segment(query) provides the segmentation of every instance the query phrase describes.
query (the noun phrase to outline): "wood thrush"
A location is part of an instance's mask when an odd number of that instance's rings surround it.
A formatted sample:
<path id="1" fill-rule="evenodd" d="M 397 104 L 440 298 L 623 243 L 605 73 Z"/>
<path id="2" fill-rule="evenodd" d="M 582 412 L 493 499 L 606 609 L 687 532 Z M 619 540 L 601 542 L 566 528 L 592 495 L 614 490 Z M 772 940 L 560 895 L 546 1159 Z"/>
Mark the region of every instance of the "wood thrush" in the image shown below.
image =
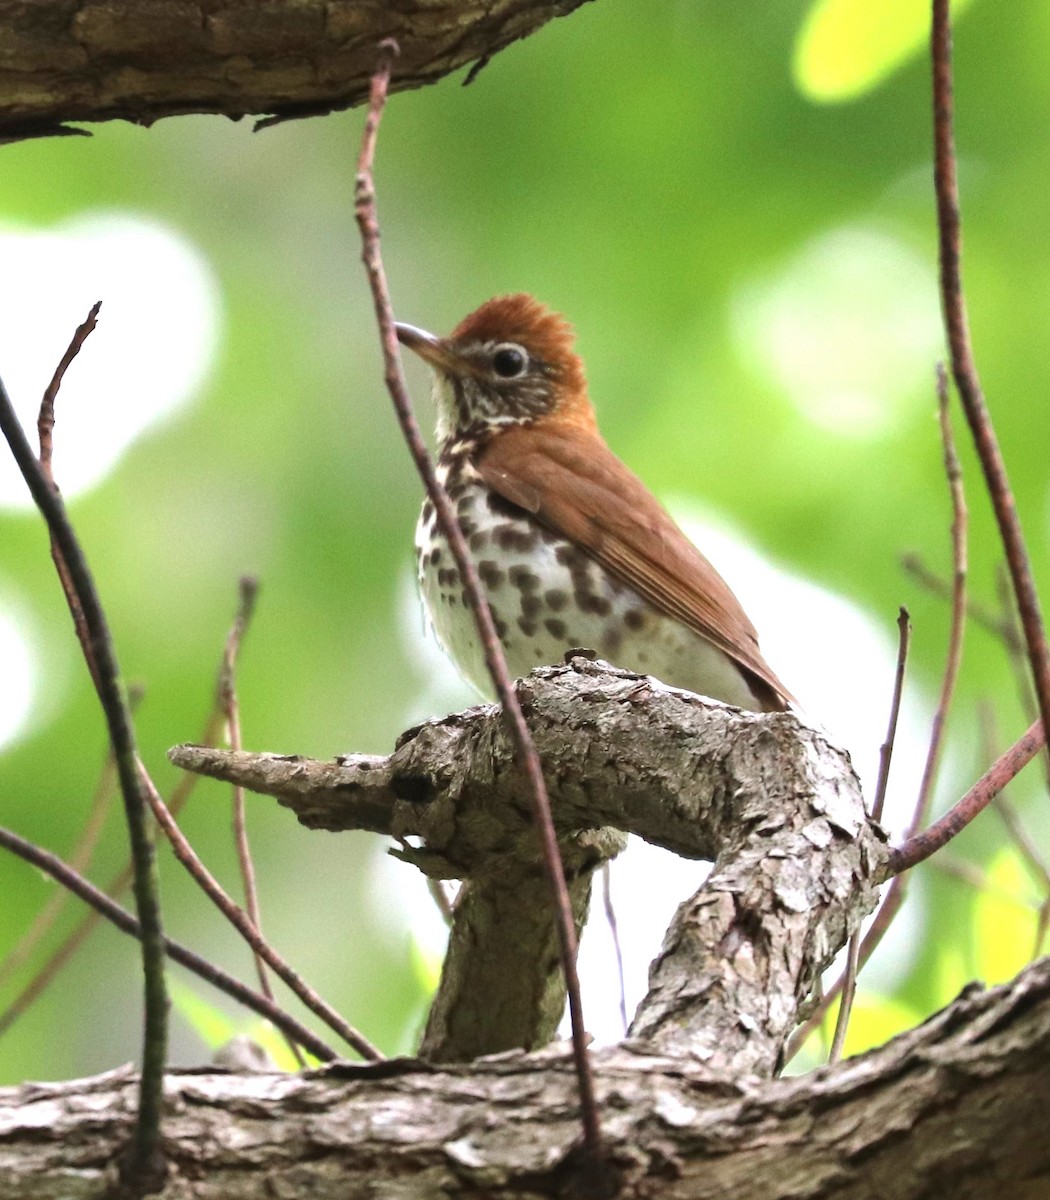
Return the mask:
<path id="1" fill-rule="evenodd" d="M 439 471 L 477 566 L 512 675 L 523 676 L 535 666 L 562 662 L 565 650 L 588 647 L 618 666 L 751 710 L 784 710 L 793 699 L 760 654 L 756 631 L 728 586 L 644 485 L 609 449 L 599 432 L 570 324 L 526 294 L 494 297 L 464 319 L 446 339 L 400 323 L 397 337 L 434 369 Z M 477 633 L 451 553 L 427 499 L 417 525 L 416 546 L 421 594 L 439 641 L 462 674 L 481 691 L 491 691 Z"/>

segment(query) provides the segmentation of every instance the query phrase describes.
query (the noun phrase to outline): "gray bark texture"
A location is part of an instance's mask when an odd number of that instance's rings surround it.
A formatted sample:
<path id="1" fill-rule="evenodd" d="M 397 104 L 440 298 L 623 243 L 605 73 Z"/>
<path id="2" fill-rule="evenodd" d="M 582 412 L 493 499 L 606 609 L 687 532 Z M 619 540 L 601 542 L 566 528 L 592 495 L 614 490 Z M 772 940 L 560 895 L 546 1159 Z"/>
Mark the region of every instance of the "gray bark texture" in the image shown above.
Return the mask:
<path id="1" fill-rule="evenodd" d="M 574 1149 L 579 1135 L 571 1058 L 563 1046 L 441 1067 L 396 1060 L 376 1067 L 347 1065 L 305 1075 L 173 1073 L 167 1081 L 164 1146 L 173 1170 L 159 1200 L 256 1200 L 260 1197 L 390 1200 L 481 1197 L 497 1200 L 610 1197 L 671 1200 L 1045 1200 L 1050 1193 L 1050 1141 L 1045 1132 L 1050 1106 L 1050 964 L 1043 960 L 1002 989 L 969 991 L 942 1013 L 879 1050 L 801 1078 L 760 1082 L 719 1079 L 689 1055 L 664 1056 L 637 1042 L 593 1052 L 608 1160 L 600 1166 L 586 1163 Z M 99 1200 L 112 1177 L 112 1163 L 130 1129 L 136 1094 L 133 1072 L 127 1068 L 93 1079 L 0 1089 L 0 1200 Z"/>
<path id="2" fill-rule="evenodd" d="M 714 859 L 714 869 L 697 895 L 679 908 L 652 969 L 649 991 L 629 1031 L 664 1052 L 690 1054 L 723 1078 L 770 1077 L 816 979 L 873 904 L 886 844 L 879 828 L 868 820 L 849 757 L 792 714 L 749 714 L 577 656 L 565 666 L 539 669 L 518 684 L 518 694 L 541 759 L 579 919 L 592 870 L 622 844 L 616 831 L 631 833 L 688 857 Z M 182 746 L 170 752 L 175 764 L 276 796 L 312 828 L 373 830 L 399 839 L 402 856 L 433 877 L 463 879 L 440 986 L 420 1053 L 432 1061 L 456 1061 L 513 1048 L 534 1049 L 551 1038 L 565 1002 L 548 895 L 524 777 L 518 768 L 499 708 L 487 705 L 409 730 L 389 758 L 348 756 L 335 763 Z"/>
<path id="3" fill-rule="evenodd" d="M 0 140 L 70 131 L 63 123 L 124 119 L 145 125 L 174 114 L 215 113 L 238 119 L 246 114 L 309 115 L 352 106 L 366 98 L 380 40 L 393 36 L 402 50 L 392 74 L 392 91 L 422 86 L 470 63 L 478 64 L 555 17 L 571 13 L 583 0 L 334 0 L 0 0 Z"/>
<path id="4" fill-rule="evenodd" d="M 418 1058 L 373 1064 L 342 1063 L 304 1074 L 172 1072 L 167 1084 L 163 1145 L 171 1166 L 161 1200 L 221 1198 L 610 1197 L 715 1200 L 1044 1200 L 1050 1193 L 1050 1141 L 1044 1134 L 1050 1094 L 1050 962 L 1037 963 L 1003 989 L 970 989 L 927 1023 L 867 1055 L 794 1079 L 776 1078 L 782 1049 L 821 971 L 873 904 L 886 861 L 885 837 L 867 815 L 848 756 L 793 714 L 748 714 L 577 656 L 564 666 L 539 669 L 516 686 L 542 761 L 579 918 L 593 869 L 618 851 L 625 831 L 715 865 L 701 889 L 678 908 L 651 973 L 650 989 L 623 1044 L 592 1050 L 604 1152 L 599 1161 L 582 1154 L 576 1078 L 567 1046 L 549 1042 L 563 999 L 526 791 L 498 708 L 483 706 L 408 730 L 390 756 L 349 755 L 334 762 L 182 746 L 170 752 L 177 764 L 275 797 L 311 829 L 365 829 L 394 839 L 396 855 L 432 878 L 461 880 L 444 972 Z M 94 1079 L 0 1089 L 0 1200 L 103 1197 L 134 1115 L 135 1075 L 130 1067 Z"/>

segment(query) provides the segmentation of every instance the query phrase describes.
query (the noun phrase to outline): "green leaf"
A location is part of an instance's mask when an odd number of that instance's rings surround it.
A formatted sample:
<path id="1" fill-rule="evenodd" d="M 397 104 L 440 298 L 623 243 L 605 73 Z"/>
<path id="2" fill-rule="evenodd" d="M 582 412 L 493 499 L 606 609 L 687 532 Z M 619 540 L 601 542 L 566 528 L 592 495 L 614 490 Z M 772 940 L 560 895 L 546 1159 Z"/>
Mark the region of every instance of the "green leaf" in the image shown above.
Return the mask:
<path id="1" fill-rule="evenodd" d="M 815 0 L 803 22 L 796 40 L 793 59 L 793 74 L 799 90 L 810 99 L 820 102 L 839 102 L 853 99 L 872 90 L 921 48 L 927 39 L 930 25 L 930 3 L 925 0 Z M 953 0 L 952 9 L 955 16 L 967 7 L 971 0 Z"/>

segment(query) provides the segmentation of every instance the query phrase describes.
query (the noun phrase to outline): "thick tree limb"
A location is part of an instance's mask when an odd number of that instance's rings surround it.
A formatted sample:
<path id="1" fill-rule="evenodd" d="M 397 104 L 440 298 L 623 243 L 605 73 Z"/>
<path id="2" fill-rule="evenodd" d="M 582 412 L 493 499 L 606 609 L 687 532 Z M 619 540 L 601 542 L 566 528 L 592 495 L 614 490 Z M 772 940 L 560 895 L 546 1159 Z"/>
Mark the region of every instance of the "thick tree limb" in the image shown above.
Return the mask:
<path id="1" fill-rule="evenodd" d="M 577 656 L 568 666 L 538 669 L 517 686 L 543 764 L 556 825 L 571 873 L 582 878 L 618 847 L 610 829 L 631 832 L 686 857 L 716 860 L 705 886 L 677 912 L 631 1030 L 663 1051 L 694 1054 L 725 1079 L 774 1074 L 785 1041 L 819 973 L 872 905 L 886 851 L 880 829 L 868 821 L 849 758 L 791 714 L 752 715 L 653 682 Z M 536 959 L 537 931 L 552 939 L 549 905 L 541 887 L 523 887 L 523 879 L 539 876 L 539 849 L 529 814 L 527 790 L 497 708 L 485 706 L 410 730 L 389 758 L 350 756 L 334 764 L 182 746 L 170 754 L 176 764 L 276 796 L 312 828 L 373 830 L 403 841 L 402 855 L 432 877 L 466 879 L 454 916 L 452 946 L 441 983 L 423 1054 L 444 1061 L 515 1046 L 532 1047 L 552 1034 L 563 996 L 552 955 Z M 548 1016 L 508 1027 L 497 1018 L 502 1008 L 517 1011 L 534 992 Z M 477 963 L 490 962 L 483 991 L 478 989 Z M 476 1031 L 469 1043 L 451 1029 Z"/>
<path id="2" fill-rule="evenodd" d="M 144 124 L 179 113 L 208 112 L 238 118 L 247 114 L 303 115 L 347 107 L 366 99 L 379 41 L 395 37 L 402 50 L 392 81 L 392 91 L 422 86 L 470 63 L 480 63 L 557 16 L 568 15 L 585 0 L 419 0 L 413 3 L 375 3 L 359 0 L 139 0 L 0 0 L 0 140 L 69 131 L 62 124 L 120 118 Z"/>
<path id="3" fill-rule="evenodd" d="M 599 1182 L 622 1190 L 598 1192 L 572 1171 L 578 1126 L 572 1061 L 564 1046 L 439 1069 L 405 1061 L 295 1076 L 182 1073 L 168 1076 L 164 1128 L 173 1173 L 159 1200 L 253 1200 L 260 1195 L 366 1197 L 485 1197 L 491 1200 L 601 1194 L 667 1200 L 917 1200 L 951 1196 L 953 1200 L 1034 1200 L 1045 1195 L 1050 1159 L 1044 1119 L 1050 1102 L 1050 962 L 1043 960 L 1004 987 L 985 992 L 973 989 L 928 1022 L 876 1051 L 806 1077 L 754 1084 L 715 1080 L 693 1059 L 663 1056 L 638 1043 L 593 1052 L 613 1176 Z M 0 1089 L 0 1200 L 52 1197 L 98 1198 L 112 1155 L 125 1137 L 134 1107 L 135 1076 L 125 1070 L 88 1080 Z"/>

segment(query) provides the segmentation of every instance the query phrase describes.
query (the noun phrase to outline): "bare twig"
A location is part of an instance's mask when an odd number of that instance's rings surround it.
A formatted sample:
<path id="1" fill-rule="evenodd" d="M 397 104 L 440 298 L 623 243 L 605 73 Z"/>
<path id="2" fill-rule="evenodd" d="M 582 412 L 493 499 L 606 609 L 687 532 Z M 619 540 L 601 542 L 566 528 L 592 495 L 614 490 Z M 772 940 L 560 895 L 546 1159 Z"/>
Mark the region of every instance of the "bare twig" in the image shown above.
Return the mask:
<path id="1" fill-rule="evenodd" d="M 906 837 L 910 837 L 925 824 L 939 765 L 945 730 L 961 662 L 966 616 L 967 538 L 968 516 L 960 467 L 951 428 L 946 372 L 942 363 L 937 366 L 938 411 L 943 445 L 945 470 L 951 497 L 953 516 L 951 530 L 953 570 L 951 620 L 948 646 L 939 700 L 932 724 L 928 752 L 918 796 Z"/>
<path id="2" fill-rule="evenodd" d="M 996 762 L 946 814 L 923 831 L 914 835 L 891 853 L 887 868 L 887 876 L 897 876 L 927 858 L 953 838 L 972 821 L 1038 752 L 1046 742 L 1041 720 L 1034 723 L 1018 742 L 1003 754 Z"/>
<path id="3" fill-rule="evenodd" d="M 886 739 L 880 749 L 879 771 L 872 808 L 872 816 L 877 822 L 882 819 L 899 714 L 902 700 L 903 686 L 910 641 L 911 628 L 908 610 L 901 605 L 897 620 L 899 639 L 895 674 Z"/>
<path id="4" fill-rule="evenodd" d="M 111 751 L 107 756 L 90 803 L 88 817 L 68 862 L 73 870 L 82 873 L 90 863 L 115 793 L 116 773 Z M 0 987 L 29 959 L 36 947 L 53 927 L 69 898 L 69 892 L 59 888 L 38 913 L 25 934 L 0 963 Z M 0 1017 L 0 1033 L 4 1027 Z"/>
<path id="5" fill-rule="evenodd" d="M 236 688 L 236 659 L 253 612 L 259 584 L 253 576 L 243 576 L 239 582 L 239 605 L 226 640 L 217 686 L 217 703 L 225 715 L 229 748 L 235 751 L 243 749 L 239 716 L 239 705 Z M 244 892 L 246 914 L 258 932 L 263 935 L 254 868 L 246 826 L 244 788 L 235 784 L 232 788 L 232 826 Z M 274 996 L 264 959 L 256 952 L 254 960 L 261 993 L 273 1002 Z M 299 1068 L 305 1068 L 306 1062 L 294 1041 L 287 1039 L 288 1047 Z"/>
<path id="6" fill-rule="evenodd" d="M 892 880 L 876 914 L 860 942 L 857 959 L 857 973 L 865 966 L 887 932 L 900 909 L 905 894 L 899 877 Z M 795 1057 L 812 1034 L 823 1027 L 824 1020 L 830 1008 L 842 993 L 848 974 L 844 971 L 834 983 L 820 997 L 806 1021 L 792 1034 L 784 1053 L 784 1065 L 788 1063 Z"/>
<path id="7" fill-rule="evenodd" d="M 165 952 L 173 960 L 269 1021 L 319 1059 L 329 1061 L 337 1057 L 334 1051 L 308 1029 L 266 998 L 256 993 L 203 958 L 165 936 L 164 941 Z M 141 925 L 132 915 L 53 854 L 27 841 L 11 831 L 0 827 L 0 845 L 53 878 L 60 884 L 92 907 L 96 913 L 135 938 L 141 938 Z"/>
<path id="8" fill-rule="evenodd" d="M 133 863 L 136 905 L 142 929 L 145 1022 L 138 1113 L 130 1147 L 120 1167 L 123 1180 L 133 1189 L 143 1190 L 159 1185 L 167 1173 L 160 1147 L 161 1102 L 167 1046 L 168 1000 L 164 977 L 164 951 L 158 882 L 143 793 L 138 774 L 134 727 L 125 696 L 109 629 L 94 582 L 58 492 L 52 486 L 31 449 L 5 388 L 0 380 L 0 426 L 36 504 L 47 522 L 53 545 L 64 561 L 72 593 L 76 598 L 75 621 L 83 620 L 85 656 L 93 675 L 115 755 L 128 828 Z"/>
<path id="9" fill-rule="evenodd" d="M 604 862 L 601 869 L 603 909 L 612 940 L 616 960 L 619 995 L 619 1007 L 623 1028 L 625 1035 L 629 1024 L 626 1005 L 626 992 L 623 955 L 611 885 L 611 867 L 609 862 Z"/>
<path id="10" fill-rule="evenodd" d="M 1046 895 L 1050 897 L 1050 864 L 1026 828 L 1004 789 L 993 800 L 993 805 L 1004 825 L 1010 839 L 1033 873 L 1040 881 Z M 986 761 L 992 763 L 999 757 L 1000 740 L 995 709 L 985 701 L 979 705 L 980 722 L 985 742 L 984 748 Z"/>
<path id="11" fill-rule="evenodd" d="M 446 926 L 451 926 L 453 917 L 453 906 L 443 880 L 427 877 L 427 884 L 428 890 Z"/>
<path id="12" fill-rule="evenodd" d="M 366 1038 L 350 1025 L 313 990 L 263 938 L 242 909 L 237 905 L 205 867 L 175 822 L 170 811 L 142 767 L 142 778 L 149 804 L 161 828 L 171 844 L 176 856 L 203 890 L 250 946 L 300 999 L 309 1008 L 364 1058 L 374 1061 L 382 1060 L 383 1056 Z"/>
<path id="13" fill-rule="evenodd" d="M 878 911 L 861 942 L 858 961 L 860 969 L 867 963 L 885 935 L 902 905 L 905 895 L 903 872 L 927 858 L 958 834 L 1010 781 L 1038 752 L 1045 743 L 1041 721 L 1037 721 L 1016 744 L 1003 754 L 944 817 L 891 853 L 884 873 L 893 878 Z M 824 995 L 806 1022 L 795 1031 L 785 1052 L 784 1062 L 789 1062 L 823 1021 L 828 1009 L 841 992 L 843 981 L 841 977 Z"/>
<path id="14" fill-rule="evenodd" d="M 1013 622 L 1006 620 L 1000 613 L 968 595 L 966 606 L 968 618 L 1002 642 L 1008 651 L 1020 653 L 1026 665 L 1027 661 L 1022 633 Z M 930 594 L 951 603 L 953 591 L 952 583 L 930 568 L 919 554 L 910 552 L 902 555 L 900 561 L 902 567 L 909 576 Z"/>
<path id="15" fill-rule="evenodd" d="M 1016 597 L 1040 710 L 1044 726 L 1050 727 L 1050 656 L 1035 583 L 1006 469 L 978 378 L 970 340 L 961 273 L 961 230 L 953 126 L 950 0 L 933 0 L 932 43 L 935 173 L 939 241 L 941 299 L 954 379 L 973 437 L 997 520 Z"/>
<path id="16" fill-rule="evenodd" d="M 940 697 L 933 723 L 924 771 L 905 838 L 911 838 L 924 822 L 936 776 L 944 731 L 959 668 L 966 614 L 966 535 L 967 515 L 960 470 L 950 425 L 946 379 L 943 367 L 939 363 L 937 373 L 938 402 L 945 468 L 952 502 L 953 518 L 951 530 L 953 558 L 952 617 Z M 795 1056 L 813 1031 L 820 1026 L 831 1006 L 850 982 L 851 968 L 856 961 L 854 974 L 866 965 L 900 910 L 905 897 L 905 879 L 898 874 L 892 879 L 876 915 L 864 936 L 856 946 L 851 938 L 846 970 L 824 994 L 805 1023 L 794 1032 L 785 1052 L 785 1063 Z M 845 1028 L 840 1032 L 844 1008 L 848 1019 L 848 1005 L 841 1004 L 832 1050 L 845 1039 Z"/>
<path id="17" fill-rule="evenodd" d="M 84 322 L 77 328 L 44 393 L 39 410 L 37 423 L 40 467 L 50 487 L 57 493 L 58 489 L 53 472 L 53 434 L 55 423 L 55 401 L 67 370 L 96 326 L 101 304 L 99 300 L 91 308 Z M 62 554 L 52 533 L 51 540 L 52 558 L 72 616 L 75 630 L 96 689 L 100 686 L 89 635 L 80 601 Z"/>
<path id="18" fill-rule="evenodd" d="M 75 926 L 16 997 L 0 1015 L 0 1036 L 6 1033 L 22 1014 L 30 1008 L 86 940 L 101 918 L 98 910 L 91 908 Z M 176 817 L 189 798 L 200 777 L 185 771 L 172 793 L 169 809 Z M 125 893 L 133 878 L 133 868 L 130 858 L 111 879 L 104 889 L 105 895 L 112 899 Z M 201 745 L 214 745 L 220 731 L 221 718 L 216 706 L 206 721 L 200 740 Z"/>
<path id="19" fill-rule="evenodd" d="M 379 59 L 372 80 L 369 106 L 358 160 L 355 187 L 355 215 L 362 235 L 362 256 L 372 292 L 384 360 L 384 378 L 404 436 L 463 581 L 485 657 L 512 738 L 529 779 L 531 803 L 558 918 L 559 949 L 567 988 L 575 1066 L 578 1079 L 585 1147 L 595 1155 L 600 1149 L 600 1128 L 576 967 L 577 941 L 570 903 L 541 765 L 518 702 L 485 596 L 453 509 L 437 476 L 412 411 L 402 373 L 389 291 L 382 263 L 373 170 L 378 130 L 387 95 L 392 63 L 398 52 L 396 43 L 388 39 L 379 45 Z"/>
<path id="20" fill-rule="evenodd" d="M 886 738 L 880 749 L 880 763 L 872 810 L 873 819 L 881 821 L 884 808 L 890 768 L 902 698 L 903 686 L 909 647 L 911 627 L 907 609 L 901 605 L 898 616 L 899 641 L 894 683 Z M 858 929 L 849 939 L 846 967 L 838 987 L 841 996 L 833 1038 L 828 1057 L 829 1062 L 837 1062 L 842 1055 L 856 993 L 856 982 L 860 967 L 862 940 Z M 821 1003 L 831 1003 L 824 996 Z"/>
<path id="21" fill-rule="evenodd" d="M 1029 723 L 1035 720 L 1038 714 L 1038 704 L 1033 685 L 1023 636 L 1019 628 L 1017 608 L 1008 568 L 1005 563 L 998 563 L 996 573 L 996 583 L 1002 624 L 1008 635 L 1004 640 L 1018 689 L 1021 706 Z M 1044 748 L 1041 756 L 1048 791 L 1050 791 L 1050 748 Z"/>
<path id="22" fill-rule="evenodd" d="M 859 969 L 859 958 L 861 946 L 861 937 L 859 931 L 852 934 L 848 942 L 847 962 L 841 986 L 841 998 L 833 1038 L 828 1057 L 830 1063 L 838 1062 L 842 1055 L 856 992 L 856 982 Z"/>
<path id="23" fill-rule="evenodd" d="M 1045 891 L 1050 895 L 1050 866 L 1036 843 L 1025 828 L 1017 812 L 1004 794 L 998 794 L 993 801 L 995 808 L 1003 822 L 1012 841 L 1033 872 L 1039 879 Z"/>

